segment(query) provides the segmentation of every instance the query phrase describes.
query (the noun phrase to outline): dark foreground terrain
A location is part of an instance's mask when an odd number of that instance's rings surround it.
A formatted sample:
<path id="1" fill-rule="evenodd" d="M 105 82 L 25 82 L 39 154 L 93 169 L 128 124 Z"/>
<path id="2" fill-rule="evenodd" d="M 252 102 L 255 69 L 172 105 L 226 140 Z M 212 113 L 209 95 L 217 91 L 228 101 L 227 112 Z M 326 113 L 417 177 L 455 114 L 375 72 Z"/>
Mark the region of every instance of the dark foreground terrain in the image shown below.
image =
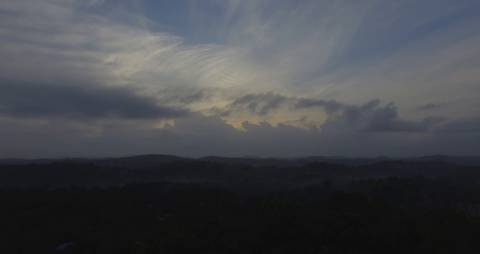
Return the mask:
<path id="1" fill-rule="evenodd" d="M 0 253 L 212 253 L 442 253 L 480 253 L 480 166 L 475 158 L 430 157 L 399 160 L 377 159 L 310 158 L 286 160 L 241 158 L 237 159 L 218 158 L 186 159 L 168 156 L 141 156 L 129 158 L 88 160 L 0 160 Z"/>

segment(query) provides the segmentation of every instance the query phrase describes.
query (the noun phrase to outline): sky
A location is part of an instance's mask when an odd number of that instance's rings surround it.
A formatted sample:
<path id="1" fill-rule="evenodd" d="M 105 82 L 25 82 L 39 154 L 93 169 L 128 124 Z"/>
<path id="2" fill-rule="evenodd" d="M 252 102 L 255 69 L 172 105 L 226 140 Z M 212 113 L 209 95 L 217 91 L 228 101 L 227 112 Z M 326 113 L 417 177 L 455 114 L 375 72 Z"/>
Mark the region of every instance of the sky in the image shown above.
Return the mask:
<path id="1" fill-rule="evenodd" d="M 388 156 L 397 157 L 442 154 L 463 156 L 480 154 L 480 0 L 470 0 L 193 0 L 0 0 L 0 158 L 87 157 L 120 156 L 140 154 L 172 154 L 184 156 L 258 156 L 291 157 L 323 155 L 357 157 Z"/>

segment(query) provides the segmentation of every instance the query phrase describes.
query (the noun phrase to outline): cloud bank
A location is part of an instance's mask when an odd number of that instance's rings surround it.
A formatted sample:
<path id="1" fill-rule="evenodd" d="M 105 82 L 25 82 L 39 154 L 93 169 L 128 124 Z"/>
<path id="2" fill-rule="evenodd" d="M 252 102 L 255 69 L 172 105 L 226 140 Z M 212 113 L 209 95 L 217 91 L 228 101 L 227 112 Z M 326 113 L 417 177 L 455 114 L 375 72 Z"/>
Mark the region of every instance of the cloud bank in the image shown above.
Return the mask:
<path id="1" fill-rule="evenodd" d="M 71 86 L 65 85 L 49 85 L 30 83 L 22 83 L 6 81 L 0 81 L 0 115 L 3 114 L 12 117 L 55 118 L 70 118 L 93 119 L 114 117 L 125 118 L 152 119 L 173 118 L 188 114 L 184 110 L 157 105 L 157 102 L 152 98 L 137 95 L 133 92 L 125 88 L 99 87 L 100 86 L 82 85 Z"/>

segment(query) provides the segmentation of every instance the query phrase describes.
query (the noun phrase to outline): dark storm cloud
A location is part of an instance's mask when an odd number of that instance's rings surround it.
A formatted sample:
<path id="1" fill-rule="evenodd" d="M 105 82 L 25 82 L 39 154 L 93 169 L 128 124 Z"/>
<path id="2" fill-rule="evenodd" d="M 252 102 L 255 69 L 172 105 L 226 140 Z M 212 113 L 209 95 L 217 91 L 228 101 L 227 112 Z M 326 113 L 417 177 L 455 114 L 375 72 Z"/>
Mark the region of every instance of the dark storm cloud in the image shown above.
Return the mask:
<path id="1" fill-rule="evenodd" d="M 162 106 L 158 105 L 153 98 L 143 97 L 128 89 L 85 85 L 69 85 L 43 84 L 28 82 L 22 82 L 3 80 L 0 83 L 0 114 L 15 117 L 29 117 L 48 118 L 52 117 L 92 119 L 110 117 L 137 119 L 173 118 L 186 114 L 184 110 Z"/>
<path id="2" fill-rule="evenodd" d="M 402 119 L 399 115 L 397 107 L 394 103 L 383 104 L 379 99 L 372 100 L 362 105 L 351 105 L 333 100 L 327 100 L 311 98 L 291 97 L 273 93 L 263 93 L 259 94 L 248 94 L 233 101 L 221 115 L 227 116 L 235 112 L 243 111 L 260 116 L 264 116 L 285 106 L 294 111 L 298 110 L 319 108 L 324 110 L 327 114 L 329 121 L 342 122 L 350 128 L 353 128 L 359 131 L 378 132 L 424 132 L 429 130 L 435 125 L 439 123 L 441 119 L 433 118 L 426 118 L 420 121 L 415 121 Z"/>
<path id="3" fill-rule="evenodd" d="M 329 114 L 335 114 L 334 120 L 328 120 L 337 123 L 342 122 L 350 128 L 360 131 L 375 132 L 424 132 L 429 130 L 440 121 L 440 119 L 432 118 L 426 118 L 420 121 L 407 120 L 400 118 L 397 107 L 394 103 L 390 103 L 383 105 L 380 99 L 372 100 L 362 105 L 348 105 L 332 100 L 325 100 L 307 99 L 303 98 L 298 100 L 294 107 L 298 109 L 307 108 L 312 108 L 317 107 L 322 108 Z"/>
<path id="4" fill-rule="evenodd" d="M 426 119 L 422 121 L 413 121 L 401 119 L 398 114 L 397 108 L 392 102 L 382 106 L 380 100 L 373 100 L 361 106 L 348 106 L 344 111 L 342 116 L 347 122 L 353 126 L 358 126 L 360 130 L 374 132 L 423 132 L 428 130 L 436 123 L 430 119 Z"/>

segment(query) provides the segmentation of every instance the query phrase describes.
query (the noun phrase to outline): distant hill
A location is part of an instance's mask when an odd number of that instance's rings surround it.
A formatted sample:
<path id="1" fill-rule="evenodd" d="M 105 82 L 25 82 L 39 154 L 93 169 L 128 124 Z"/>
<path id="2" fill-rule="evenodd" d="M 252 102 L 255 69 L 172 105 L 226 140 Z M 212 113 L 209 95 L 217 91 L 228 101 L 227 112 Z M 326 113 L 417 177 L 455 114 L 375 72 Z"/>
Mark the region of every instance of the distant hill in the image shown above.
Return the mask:
<path id="1" fill-rule="evenodd" d="M 66 186 L 98 186 L 121 185 L 132 183 L 155 182 L 195 182 L 212 183 L 235 188 L 269 189 L 274 188 L 294 188 L 311 185 L 320 184 L 326 181 L 332 181 L 338 184 L 364 179 L 372 179 L 392 177 L 417 177 L 458 179 L 460 181 L 480 181 L 480 159 L 476 157 L 460 157 L 438 156 L 398 159 L 391 159 L 383 157 L 372 158 L 315 157 L 286 159 L 274 158 L 227 158 L 223 157 L 185 158 L 167 155 L 141 155 L 128 157 L 91 159 L 85 158 L 27 160 L 15 159 L 0 160 L 0 187 L 20 187 L 43 186 L 59 187 Z"/>
<path id="2" fill-rule="evenodd" d="M 40 164 L 45 164 L 62 161 L 79 162 L 90 162 L 105 165 L 127 167 L 146 167 L 154 165 L 178 161 L 201 161 L 222 163 L 231 164 L 265 165 L 286 166 L 299 165 L 308 163 L 319 162 L 355 166 L 372 164 L 380 162 L 389 161 L 420 162 L 443 162 L 463 166 L 480 166 L 480 156 L 457 156 L 437 155 L 417 157 L 393 158 L 387 157 L 357 158 L 353 157 L 323 156 L 317 156 L 293 158 L 279 158 L 271 157 L 267 158 L 257 157 L 226 157 L 216 156 L 202 157 L 197 159 L 170 155 L 151 154 L 147 155 L 142 155 L 123 157 L 93 158 L 74 158 L 52 159 L 20 159 L 16 158 L 4 159 L 0 159 L 0 165 L 17 165 Z"/>

